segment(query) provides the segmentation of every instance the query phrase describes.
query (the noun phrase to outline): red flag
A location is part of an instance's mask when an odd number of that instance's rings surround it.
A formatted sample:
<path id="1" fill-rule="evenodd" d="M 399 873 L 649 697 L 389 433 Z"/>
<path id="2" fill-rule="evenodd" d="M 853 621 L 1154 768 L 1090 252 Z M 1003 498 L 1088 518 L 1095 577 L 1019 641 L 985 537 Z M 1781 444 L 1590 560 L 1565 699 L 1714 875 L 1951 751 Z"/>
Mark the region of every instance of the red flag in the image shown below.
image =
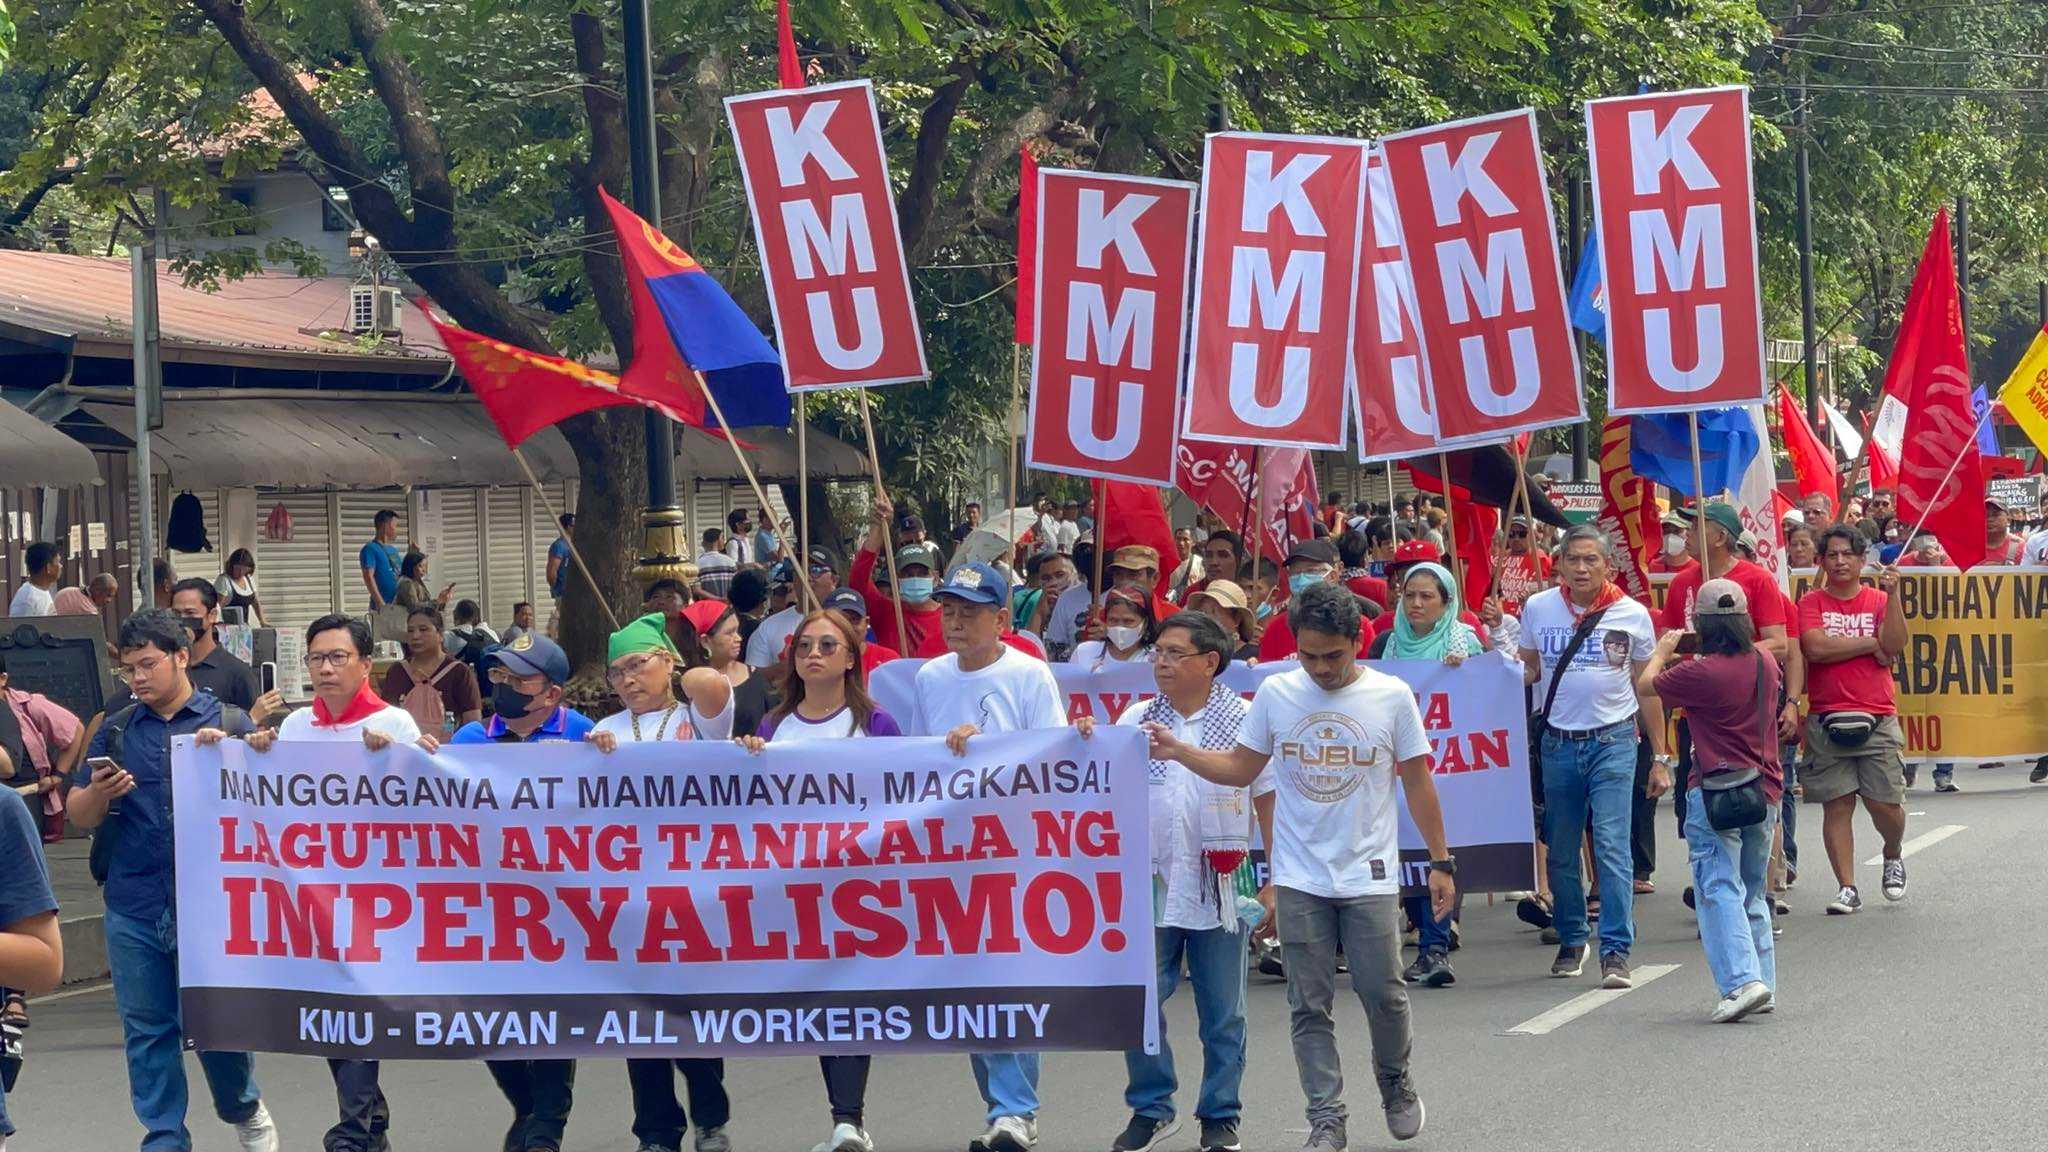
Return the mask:
<path id="1" fill-rule="evenodd" d="M 1038 241 L 1038 203 L 1039 187 L 1038 164 L 1028 144 L 1020 147 L 1018 228 L 1016 247 L 1017 285 L 1013 341 L 1019 344 L 1031 344 L 1036 294 L 1036 252 Z"/>
<path id="2" fill-rule="evenodd" d="M 532 435 L 569 417 L 591 410 L 639 402 L 621 392 L 619 378 L 571 360 L 541 354 L 438 321 L 425 306 L 420 311 L 439 335 L 444 346 L 510 448 L 516 448 Z M 682 419 L 674 412 L 667 413 L 674 419 Z"/>
<path id="3" fill-rule="evenodd" d="M 1833 453 L 1818 437 L 1783 384 L 1778 384 L 1776 390 L 1782 440 L 1793 465 L 1802 497 L 1817 494 L 1826 495 L 1831 503 L 1838 498 L 1839 476 Z"/>
<path id="4" fill-rule="evenodd" d="M 777 0 L 778 83 L 783 89 L 803 88 L 804 76 L 797 54 L 788 0 Z"/>
<path id="5" fill-rule="evenodd" d="M 1497 509 L 1452 498 L 1452 511 L 1455 519 L 1460 573 L 1456 573 L 1462 602 L 1474 611 L 1493 593 L 1493 576 L 1492 554 L 1501 516 Z"/>
<path id="6" fill-rule="evenodd" d="M 1302 448 L 1268 449 L 1261 454 L 1258 488 L 1260 519 L 1275 558 L 1284 558 L 1295 543 L 1313 537 L 1318 503 L 1317 483 L 1311 454 Z"/>
<path id="7" fill-rule="evenodd" d="M 1092 486 L 1096 503 L 1097 545 L 1108 550 L 1104 554 L 1105 568 L 1118 548 L 1135 545 L 1152 547 L 1158 554 L 1159 564 L 1155 595 L 1163 598 L 1171 587 L 1171 574 L 1179 562 L 1173 530 L 1160 499 L 1161 489 L 1120 481 L 1098 481 Z"/>
<path id="8" fill-rule="evenodd" d="M 1269 558 L 1283 557 L 1295 541 L 1312 536 L 1317 494 L 1312 457 L 1299 448 L 1263 449 L 1245 445 L 1216 444 L 1183 439 L 1177 446 L 1175 483 L 1181 492 L 1234 530 L 1247 519 L 1256 468 L 1262 533 L 1257 529 L 1244 540 L 1245 551 Z"/>
<path id="9" fill-rule="evenodd" d="M 1933 533 L 1956 566 L 1966 569 L 1983 560 L 1986 550 L 1983 466 L 1977 443 L 1971 380 L 1960 320 L 1960 305 L 1946 208 L 1939 210 L 1925 246 L 1888 372 L 1888 390 L 1895 372 L 1901 383 L 1906 415 L 1898 466 L 1897 510 L 1901 519 Z"/>
<path id="10" fill-rule="evenodd" d="M 1602 500 L 1596 523 L 1614 544 L 1614 580 L 1626 593 L 1649 606 L 1653 594 L 1646 569 L 1652 550 L 1660 546 L 1662 532 L 1653 484 L 1636 475 L 1632 467 L 1631 417 L 1609 417 L 1603 428 L 1600 450 L 1600 484 Z"/>

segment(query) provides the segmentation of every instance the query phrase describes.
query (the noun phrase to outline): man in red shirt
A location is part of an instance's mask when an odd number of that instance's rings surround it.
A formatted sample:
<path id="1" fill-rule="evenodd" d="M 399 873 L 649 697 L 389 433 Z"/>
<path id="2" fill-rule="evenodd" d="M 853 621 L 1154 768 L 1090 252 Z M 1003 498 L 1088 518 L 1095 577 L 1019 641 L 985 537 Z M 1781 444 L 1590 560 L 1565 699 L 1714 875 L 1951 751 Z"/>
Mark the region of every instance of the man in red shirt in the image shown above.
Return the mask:
<path id="1" fill-rule="evenodd" d="M 877 642 L 900 653 L 919 658 L 934 658 L 947 652 L 939 605 L 932 596 L 943 566 L 936 547 L 928 542 L 911 543 L 896 550 L 896 577 L 902 599 L 904 636 L 898 634 L 894 598 L 877 586 L 874 577 L 880 549 L 888 544 L 894 512 L 893 502 L 883 495 L 875 500 L 867 539 L 852 563 L 847 583 L 866 601 L 868 617 Z"/>
<path id="2" fill-rule="evenodd" d="M 1986 555 L 1981 563 L 1992 565 L 2019 565 L 2024 563 L 2025 543 L 2022 538 L 2011 533 L 2009 512 L 2000 502 L 1986 498 Z"/>
<path id="3" fill-rule="evenodd" d="M 1379 612 L 1384 613 L 1390 606 L 1390 592 L 1385 580 L 1372 574 L 1367 566 L 1371 551 L 1365 531 L 1347 531 L 1337 538 L 1337 548 L 1342 566 L 1337 580 L 1360 598 L 1372 603 Z"/>
<path id="4" fill-rule="evenodd" d="M 1285 560 L 1289 604 L 1304 589 L 1323 583 L 1336 583 L 1340 556 L 1328 540 L 1312 539 L 1296 543 Z M 1261 663 L 1294 658 L 1298 652 L 1298 643 L 1291 627 L 1287 607 L 1283 607 L 1267 619 L 1265 630 L 1260 639 L 1258 658 Z M 1371 621 L 1361 616 L 1359 658 L 1365 658 L 1371 640 Z"/>
<path id="5" fill-rule="evenodd" d="M 1554 583 L 1554 566 L 1550 556 L 1530 549 L 1531 522 L 1528 517 L 1518 516 L 1512 520 L 1507 536 L 1507 555 L 1501 566 L 1496 592 L 1506 613 L 1519 617 L 1522 603 L 1528 598 Z"/>
<path id="6" fill-rule="evenodd" d="M 1896 691 L 1890 668 L 1907 644 L 1907 630 L 1896 592 L 1897 570 L 1883 568 L 1876 590 L 1861 585 L 1867 544 L 1856 530 L 1838 524 L 1822 534 L 1820 562 L 1826 583 L 1806 594 L 1799 602 L 1800 641 L 1807 660 L 1807 685 L 1812 714 L 1805 729 L 1809 759 L 1801 772 L 1807 802 L 1823 804 L 1823 839 L 1840 890 L 1826 912 L 1836 915 L 1854 914 L 1862 905 L 1854 880 L 1853 815 L 1859 796 L 1883 840 L 1883 893 L 1889 901 L 1903 900 L 1908 886 L 1901 851 L 1905 828 L 1904 736 L 1897 718 Z"/>
<path id="7" fill-rule="evenodd" d="M 1650 559 L 1646 572 L 1651 575 L 1674 575 L 1696 565 L 1697 561 L 1690 553 L 1688 542 L 1692 521 L 1680 510 L 1675 508 L 1662 518 L 1662 549 Z"/>
<path id="8" fill-rule="evenodd" d="M 841 588 L 834 591 L 823 600 L 825 609 L 838 611 L 858 633 L 867 631 L 867 606 L 865 598 L 852 588 Z M 861 675 L 863 684 L 876 667 L 902 657 L 897 651 L 876 641 L 870 641 L 862 645 L 862 668 Z"/>
<path id="9" fill-rule="evenodd" d="M 1788 657 L 1787 621 L 1776 579 L 1760 565 L 1741 557 L 1738 548 L 1743 530 L 1739 513 L 1730 504 L 1715 502 L 1706 506 L 1707 534 L 1704 552 L 1712 577 L 1729 579 L 1743 587 L 1757 632 L 1757 646 L 1784 664 Z M 1706 574 L 1698 564 L 1680 571 L 1672 581 L 1658 623 L 1660 630 L 1690 630 L 1694 600 Z"/>

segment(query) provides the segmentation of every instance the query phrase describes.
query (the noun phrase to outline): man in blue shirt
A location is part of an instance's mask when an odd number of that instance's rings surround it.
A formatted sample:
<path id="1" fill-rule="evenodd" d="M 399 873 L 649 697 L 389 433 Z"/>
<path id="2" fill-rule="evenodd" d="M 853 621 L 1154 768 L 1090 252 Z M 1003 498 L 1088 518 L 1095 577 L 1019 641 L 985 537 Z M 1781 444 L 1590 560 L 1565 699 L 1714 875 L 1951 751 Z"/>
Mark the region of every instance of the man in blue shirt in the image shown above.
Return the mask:
<path id="1" fill-rule="evenodd" d="M 558 602 L 563 598 L 567 585 L 571 554 L 569 539 L 573 531 L 576 518 L 573 513 L 564 513 L 557 518 L 560 534 L 548 549 L 545 574 L 550 596 Z"/>
<path id="2" fill-rule="evenodd" d="M 194 689 L 188 674 L 190 634 L 175 614 L 152 608 L 132 615 L 120 629 L 118 649 L 137 704 L 107 717 L 96 732 L 66 802 L 70 822 L 105 837 L 110 854 L 96 842 L 94 857 L 106 856 L 104 927 L 117 1009 L 123 1029 L 132 1105 L 145 1130 L 142 1152 L 189 1152 L 193 1141 L 185 1126 L 188 1092 L 183 1060 L 178 973 L 171 790 L 171 738 L 211 729 L 244 736 L 252 727 L 246 714 Z M 220 1119 L 234 1126 L 243 1152 L 278 1152 L 278 1135 L 253 1076 L 253 1057 L 247 1053 L 199 1052 L 198 1057 Z M 111 757 L 117 766 L 92 767 L 98 757 Z"/>
<path id="3" fill-rule="evenodd" d="M 488 648 L 483 659 L 491 689 L 492 717 L 468 723 L 449 737 L 450 744 L 580 742 L 595 725 L 591 719 L 561 703 L 571 667 L 565 653 L 553 640 L 530 632 L 509 643 Z M 507 1152 L 559 1152 L 573 1100 L 574 1060 L 498 1060 L 486 1062 L 491 1074 L 514 1109 L 514 1118 L 503 1145 Z M 431 752 L 437 746 L 432 734 L 425 734 L 419 743 Z"/>
<path id="4" fill-rule="evenodd" d="M 377 512 L 373 520 L 375 537 L 360 550 L 359 561 L 363 581 L 370 594 L 370 610 L 374 612 L 395 600 L 403 551 L 398 545 L 398 513 L 388 508 Z"/>

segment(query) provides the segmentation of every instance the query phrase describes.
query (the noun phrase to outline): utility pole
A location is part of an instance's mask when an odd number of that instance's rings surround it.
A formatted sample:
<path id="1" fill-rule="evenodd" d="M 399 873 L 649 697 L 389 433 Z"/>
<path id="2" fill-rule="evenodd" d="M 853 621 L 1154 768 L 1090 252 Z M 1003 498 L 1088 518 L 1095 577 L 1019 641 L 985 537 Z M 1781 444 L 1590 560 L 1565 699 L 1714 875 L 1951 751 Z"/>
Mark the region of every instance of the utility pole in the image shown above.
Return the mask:
<path id="1" fill-rule="evenodd" d="M 1583 206 L 1582 183 L 1574 174 L 1568 181 L 1567 210 L 1570 275 L 1576 277 L 1584 249 Z M 1588 437 L 1584 421 L 1570 425 L 1569 432 L 1573 480 L 1579 483 L 1589 478 Z M 1582 366 L 1586 363 L 1589 343 L 1586 333 L 1574 327 L 1573 338 L 1576 342 L 1578 359 Z"/>
<path id="2" fill-rule="evenodd" d="M 1821 417 L 1822 400 L 1818 364 L 1808 141 L 1807 91 L 1803 81 L 1797 91 L 1794 111 L 1796 208 L 1802 335 L 1802 363 L 1806 390 L 1805 407 L 1808 424 L 1833 445 L 1833 430 Z"/>
<path id="3" fill-rule="evenodd" d="M 136 526 L 133 556 L 137 610 L 155 607 L 153 568 L 154 537 L 156 533 L 150 433 L 162 424 L 162 405 L 160 333 L 156 279 L 157 227 L 149 222 L 138 222 L 143 233 L 131 244 L 131 313 L 134 407 L 134 449 L 129 460 L 135 476 L 139 522 Z"/>
<path id="4" fill-rule="evenodd" d="M 667 417 L 649 407 L 644 413 L 647 504 L 642 515 L 643 545 L 634 573 L 644 588 L 662 577 L 691 579 L 686 516 L 677 503 L 674 469 L 675 449 L 673 426 Z M 661 225 L 658 149 L 653 111 L 650 17 L 648 0 L 624 0 L 622 6 L 628 149 L 633 210 L 658 229 Z"/>

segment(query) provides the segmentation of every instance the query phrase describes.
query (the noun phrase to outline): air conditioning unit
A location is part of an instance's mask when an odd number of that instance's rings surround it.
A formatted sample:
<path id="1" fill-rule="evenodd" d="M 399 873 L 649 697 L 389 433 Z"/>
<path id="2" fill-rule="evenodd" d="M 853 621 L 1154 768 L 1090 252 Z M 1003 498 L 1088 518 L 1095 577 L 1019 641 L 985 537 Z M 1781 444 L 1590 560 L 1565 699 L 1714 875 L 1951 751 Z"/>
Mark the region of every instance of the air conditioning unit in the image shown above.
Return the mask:
<path id="1" fill-rule="evenodd" d="M 351 333 L 378 335 L 398 333 L 401 327 L 400 294 L 398 288 L 360 285 L 352 287 L 348 328 Z"/>

